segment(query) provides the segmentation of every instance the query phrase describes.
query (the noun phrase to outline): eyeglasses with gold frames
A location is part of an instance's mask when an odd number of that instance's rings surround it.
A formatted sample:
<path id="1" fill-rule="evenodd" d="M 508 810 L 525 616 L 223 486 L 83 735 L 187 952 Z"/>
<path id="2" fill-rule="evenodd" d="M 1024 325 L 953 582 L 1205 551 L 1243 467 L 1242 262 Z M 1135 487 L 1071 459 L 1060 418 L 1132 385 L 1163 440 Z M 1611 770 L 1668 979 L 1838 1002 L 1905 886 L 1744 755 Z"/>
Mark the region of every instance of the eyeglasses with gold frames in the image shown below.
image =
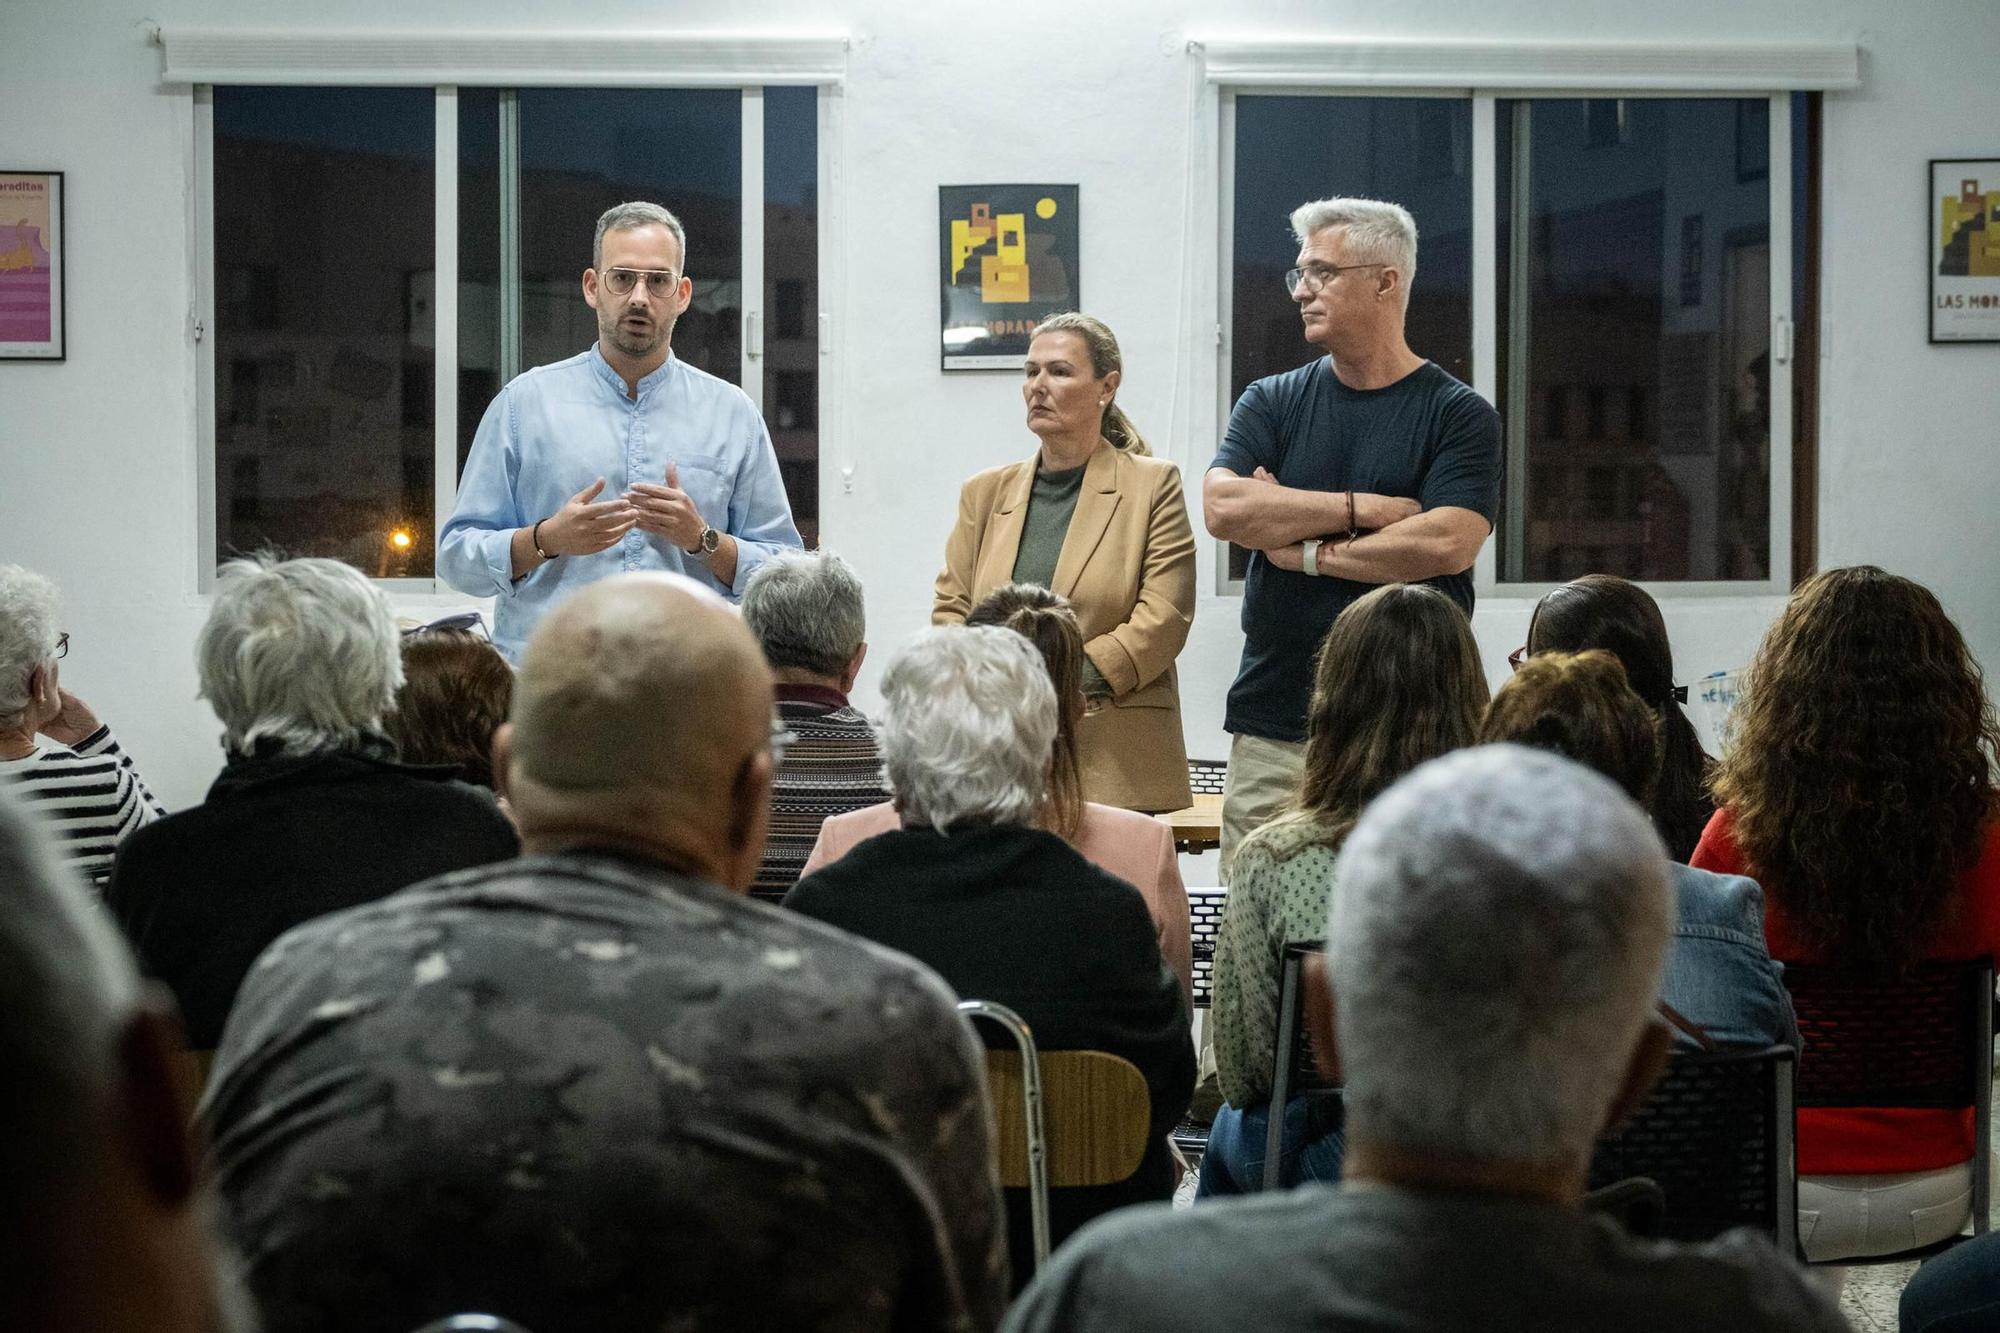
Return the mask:
<path id="1" fill-rule="evenodd" d="M 632 292 L 642 277 L 651 296 L 663 298 L 673 294 L 682 277 L 671 270 L 645 270 L 611 266 L 602 272 L 603 284 L 615 295 L 626 295 Z"/>

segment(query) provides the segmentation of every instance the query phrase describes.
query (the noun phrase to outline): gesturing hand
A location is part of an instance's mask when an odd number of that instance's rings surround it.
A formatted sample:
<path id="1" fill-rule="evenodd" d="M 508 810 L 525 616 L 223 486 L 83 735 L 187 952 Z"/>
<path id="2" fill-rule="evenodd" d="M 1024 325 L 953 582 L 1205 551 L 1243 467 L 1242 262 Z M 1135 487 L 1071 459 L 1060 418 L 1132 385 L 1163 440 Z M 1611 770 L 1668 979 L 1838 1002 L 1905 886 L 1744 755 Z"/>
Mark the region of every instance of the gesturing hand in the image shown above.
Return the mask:
<path id="1" fill-rule="evenodd" d="M 659 534 L 683 551 L 692 550 L 699 542 L 706 523 L 691 498 L 679 487 L 677 466 L 669 461 L 666 469 L 664 485 L 636 481 L 624 495 L 637 512 L 637 525 L 642 531 Z"/>
<path id="2" fill-rule="evenodd" d="M 586 555 L 603 551 L 621 539 L 637 522 L 637 516 L 631 504 L 623 497 L 592 503 L 605 487 L 605 479 L 601 477 L 568 500 L 556 513 L 542 522 L 539 537 L 541 548 L 551 555 Z"/>

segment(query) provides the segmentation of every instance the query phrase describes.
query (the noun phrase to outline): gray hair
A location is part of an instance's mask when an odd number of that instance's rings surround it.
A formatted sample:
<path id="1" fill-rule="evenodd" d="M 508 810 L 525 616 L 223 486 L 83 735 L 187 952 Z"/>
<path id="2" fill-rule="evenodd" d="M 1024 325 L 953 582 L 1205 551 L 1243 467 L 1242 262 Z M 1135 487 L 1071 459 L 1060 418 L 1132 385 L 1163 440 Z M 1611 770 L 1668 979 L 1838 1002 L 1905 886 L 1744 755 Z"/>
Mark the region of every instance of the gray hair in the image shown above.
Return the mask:
<path id="1" fill-rule="evenodd" d="M 1362 198 L 1338 197 L 1303 203 L 1291 213 L 1290 223 L 1296 239 L 1302 247 L 1320 232 L 1333 227 L 1345 228 L 1343 236 L 1349 263 L 1381 263 L 1397 269 L 1402 276 L 1405 296 L 1417 272 L 1418 231 L 1413 217 L 1407 209 L 1395 203 Z"/>
<path id="2" fill-rule="evenodd" d="M 672 212 L 657 204 L 641 201 L 631 201 L 612 206 L 599 216 L 594 232 L 592 268 L 602 268 L 602 241 L 607 232 L 617 230 L 632 230 L 652 225 L 663 226 L 674 236 L 680 253 L 682 276 L 686 274 L 688 259 L 686 236 L 682 223 Z"/>
<path id="3" fill-rule="evenodd" d="M 58 595 L 54 584 L 45 577 L 16 564 L 0 564 L 0 729 L 13 729 L 22 726 L 30 700 L 29 681 L 34 671 L 54 653 L 57 641 Z"/>
<path id="4" fill-rule="evenodd" d="M 1349 1131 L 1411 1150 L 1488 1161 L 1582 1161 L 1599 1133 L 1656 999 L 1673 910 L 1665 851 L 1646 814 L 1606 778 L 1558 756 L 1513 745 L 1486 745 L 1427 762 L 1390 788 L 1363 814 L 1335 862 L 1326 965 L 1335 995 Z"/>
<path id="5" fill-rule="evenodd" d="M 815 552 L 784 553 L 769 558 L 752 574 L 742 594 L 741 614 L 773 668 L 791 668 L 829 677 L 840 677 L 865 638 L 864 589 L 851 567 L 836 553 L 823 549 Z"/>
<path id="6" fill-rule="evenodd" d="M 907 820 L 946 832 L 957 826 L 1029 824 L 1045 797 L 1057 719 L 1054 689 L 1038 650 L 1022 635 L 996 626 L 943 626 L 922 631 L 891 661 L 881 685 L 885 703 L 879 734 L 888 785 Z"/>
<path id="7" fill-rule="evenodd" d="M 91 1136 L 77 1132 L 79 1120 L 106 1113 L 117 1075 L 117 1041 L 138 1000 L 140 982 L 134 965 L 110 920 L 82 882 L 58 860 L 52 840 L 17 798 L 0 785 L 0 1068 L 6 1069 L 11 1093 L 0 1102 L 0 1229 L 43 1213 L 38 1199 L 69 1183 L 87 1164 L 83 1156 Z"/>
<path id="8" fill-rule="evenodd" d="M 225 742 L 232 751 L 247 752 L 260 740 L 273 739 L 289 751 L 308 752 L 345 748 L 380 730 L 382 717 L 391 710 L 404 678 L 397 626 L 387 597 L 352 565 L 325 558 L 280 559 L 268 554 L 230 562 L 222 569 L 215 598 L 196 645 L 200 691 L 225 725 Z"/>

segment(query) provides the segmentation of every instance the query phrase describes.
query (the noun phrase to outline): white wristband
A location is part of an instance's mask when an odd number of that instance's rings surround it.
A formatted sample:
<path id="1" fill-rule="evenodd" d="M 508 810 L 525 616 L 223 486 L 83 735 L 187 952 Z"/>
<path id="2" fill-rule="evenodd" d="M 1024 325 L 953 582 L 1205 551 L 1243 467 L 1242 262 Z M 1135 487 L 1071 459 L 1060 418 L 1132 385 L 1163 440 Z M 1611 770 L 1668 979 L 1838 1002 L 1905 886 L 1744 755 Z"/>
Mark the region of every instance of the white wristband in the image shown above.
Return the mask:
<path id="1" fill-rule="evenodd" d="M 1322 544 L 1321 539 L 1308 539 L 1302 542 L 1303 560 L 1302 572 L 1311 577 L 1319 577 L 1321 573 L 1317 563 L 1318 551 Z"/>

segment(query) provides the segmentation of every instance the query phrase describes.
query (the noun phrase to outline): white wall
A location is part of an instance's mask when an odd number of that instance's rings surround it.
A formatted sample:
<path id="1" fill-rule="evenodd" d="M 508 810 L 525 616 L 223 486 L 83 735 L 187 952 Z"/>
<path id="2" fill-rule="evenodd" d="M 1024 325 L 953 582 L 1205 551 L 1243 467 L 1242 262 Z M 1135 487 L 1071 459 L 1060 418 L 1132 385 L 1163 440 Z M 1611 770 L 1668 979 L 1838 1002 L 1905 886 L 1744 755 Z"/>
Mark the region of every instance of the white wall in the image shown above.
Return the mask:
<path id="1" fill-rule="evenodd" d="M 844 377 L 829 386 L 847 443 L 824 463 L 824 531 L 868 582 L 876 663 L 927 616 L 930 586 L 960 480 L 976 469 L 1029 452 L 1010 376 L 942 376 L 936 368 L 936 184 L 1030 178 L 1080 182 L 1086 221 L 1082 259 L 1087 306 L 1118 330 L 1127 352 L 1126 406 L 1197 476 L 1212 445 L 1212 404 L 1173 400 L 1185 308 L 1179 275 L 1189 96 L 1188 34 L 1861 42 L 1864 86 L 1826 99 L 1821 565 L 1871 560 L 1931 584 L 1960 620 L 1984 662 L 2000 667 L 2000 602 L 1989 590 L 2000 555 L 2000 469 L 1989 458 L 2000 417 L 2000 349 L 1925 344 L 1923 192 L 1927 157 L 1991 155 L 2000 94 L 1989 68 L 2000 49 L 2000 8 L 1977 0 L 1842 0 L 1663 7 L 1648 0 L 1460 0 L 1386 8 L 1332 0 L 1031 2 L 990 12 L 880 0 L 688 0 L 670 5 L 598 0 L 589 29 L 841 27 L 853 36 L 839 195 L 848 210 L 846 264 L 823 298 L 844 331 Z M 70 358 L 65 365 L 0 364 L 0 557 L 40 567 L 64 585 L 75 642 L 64 677 L 112 721 L 170 804 L 196 801 L 219 763 L 214 720 L 195 699 L 190 645 L 205 608 L 196 592 L 194 354 L 185 326 L 191 285 L 189 93 L 161 85 L 145 25 L 278 27 L 562 27 L 572 13 L 527 0 L 350 0 L 337 16 L 305 0 L 15 1 L 0 50 L 0 166 L 67 170 Z M 1204 595 L 1181 674 L 1191 751 L 1221 755 L 1221 703 L 1239 651 L 1236 600 Z M 1754 598 L 1670 602 L 1666 609 L 1684 679 L 1746 660 L 1777 604 Z M 1474 621 L 1491 669 L 1524 637 L 1526 606 L 1485 603 Z"/>

